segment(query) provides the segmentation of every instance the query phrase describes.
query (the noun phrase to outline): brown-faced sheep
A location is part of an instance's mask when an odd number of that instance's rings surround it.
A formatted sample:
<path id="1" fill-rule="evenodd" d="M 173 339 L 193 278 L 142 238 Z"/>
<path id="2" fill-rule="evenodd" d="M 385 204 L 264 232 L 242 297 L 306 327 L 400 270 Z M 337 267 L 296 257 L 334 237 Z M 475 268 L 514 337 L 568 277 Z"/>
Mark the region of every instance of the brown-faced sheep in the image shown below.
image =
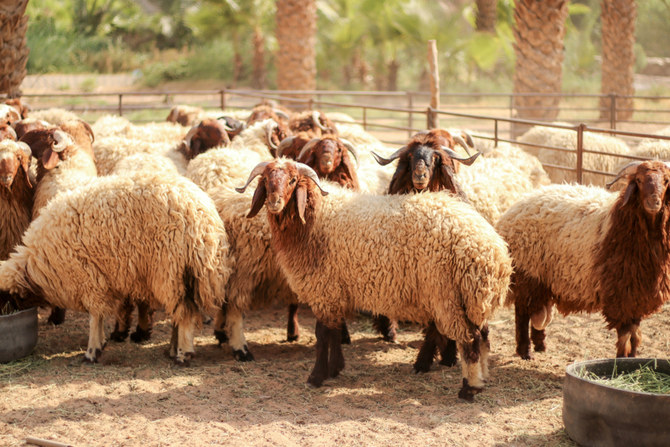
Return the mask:
<path id="1" fill-rule="evenodd" d="M 338 130 L 334 123 L 324 114 L 318 111 L 303 111 L 291 115 L 288 124 L 289 130 L 294 134 L 301 132 L 306 132 L 310 138 L 318 137 L 325 134 L 338 135 Z"/>
<path id="2" fill-rule="evenodd" d="M 16 133 L 17 140 L 22 138 L 26 133 L 32 130 L 39 130 L 48 128 L 53 126 L 45 121 L 41 120 L 37 120 L 32 118 L 28 118 L 17 121 L 12 125 Z"/>
<path id="3" fill-rule="evenodd" d="M 325 136 L 320 138 L 315 138 L 309 141 L 302 149 L 297 158 L 298 161 L 307 165 L 314 169 L 320 178 L 329 180 L 344 187 L 356 190 L 360 190 L 356 169 L 355 162 L 357 162 L 357 153 L 353 146 L 348 141 L 340 139 L 334 136 Z"/>
<path id="4" fill-rule="evenodd" d="M 6 124 L 2 123 L 4 124 L 0 124 L 0 141 L 4 140 L 8 140 L 17 141 L 17 134 L 14 129 L 10 125 Z"/>
<path id="5" fill-rule="evenodd" d="M 635 357 L 642 337 L 639 326 L 642 319 L 655 312 L 670 298 L 670 195 L 668 191 L 670 168 L 666 163 L 658 161 L 633 162 L 621 171 L 612 184 L 622 181 L 625 187 L 619 194 L 610 193 L 601 188 L 575 185 L 562 185 L 543 188 L 512 206 L 498 221 L 497 230 L 508 243 L 515 267 L 512 290 L 506 303 L 515 307 L 517 354 L 526 359 L 530 358 L 530 339 L 537 351 L 545 351 L 545 327 L 550 323 L 554 305 L 564 315 L 576 312 L 602 312 L 608 328 L 617 330 L 616 357 Z M 529 340 L 529 321 L 532 325 Z"/>
<path id="6" fill-rule="evenodd" d="M 27 118 L 30 111 L 30 107 L 26 104 L 22 102 L 21 98 L 13 98 L 9 99 L 5 99 L 4 103 L 16 109 L 19 113 L 21 119 Z"/>
<path id="7" fill-rule="evenodd" d="M 37 292 L 53 305 L 90 313 L 90 334 L 85 359 L 91 362 L 98 361 L 105 342 L 103 318 L 118 311 L 126 297 L 158 307 L 164 307 L 174 326 L 170 352 L 178 364 L 186 364 L 194 353 L 193 333 L 201 319 L 200 309 L 211 310 L 219 303 L 230 271 L 227 240 L 223 225 L 213 204 L 206 194 L 190 182 L 177 176 L 164 179 L 144 173 L 137 176 L 108 176 L 94 179 L 88 186 L 58 194 L 26 230 L 22 242 L 6 261 L 0 262 L 0 289 L 24 297 Z"/>
<path id="8" fill-rule="evenodd" d="M 193 126 L 200 118 L 204 114 L 204 110 L 200 107 L 184 105 L 177 105 L 172 107 L 166 119 L 167 122 L 177 123 L 186 127 Z"/>
<path id="9" fill-rule="evenodd" d="M 6 259 L 15 246 L 20 242 L 23 233 L 30 223 L 33 203 L 33 188 L 29 176 L 31 153 L 29 146 L 22 142 L 3 140 L 0 144 L 0 260 Z"/>
<path id="10" fill-rule="evenodd" d="M 0 104 L 0 124 L 5 124 L 11 126 L 15 122 L 20 120 L 21 118 L 20 112 L 13 107 L 9 105 L 5 104 Z"/>
<path id="11" fill-rule="evenodd" d="M 309 305 L 316 316 L 317 360 L 308 382 L 319 387 L 326 378 L 337 376 L 344 366 L 341 344 L 341 325 L 348 313 L 360 310 L 425 324 L 434 321 L 439 332 L 457 341 L 463 360 L 463 384 L 458 397 L 470 400 L 482 390 L 486 376 L 488 350 L 481 333 L 492 313 L 505 298 L 512 269 L 505 242 L 473 208 L 448 194 L 419 194 L 396 196 L 361 195 L 338 187 L 326 198 L 315 172 L 306 165 L 286 160 L 276 160 L 258 165 L 251 173 L 246 185 L 237 191 L 242 192 L 256 176 L 260 176 L 248 216 L 252 218 L 266 205 L 275 256 L 291 287 L 300 301 Z M 442 250 L 427 249 L 438 245 Z M 417 278 L 407 282 L 406 277 Z"/>
<path id="12" fill-rule="evenodd" d="M 227 146 L 231 141 L 227 132 L 227 127 L 225 123 L 216 119 L 206 118 L 190 129 L 179 147 L 180 151 L 187 160 L 191 160 L 200 154 L 214 147 L 223 146 Z"/>

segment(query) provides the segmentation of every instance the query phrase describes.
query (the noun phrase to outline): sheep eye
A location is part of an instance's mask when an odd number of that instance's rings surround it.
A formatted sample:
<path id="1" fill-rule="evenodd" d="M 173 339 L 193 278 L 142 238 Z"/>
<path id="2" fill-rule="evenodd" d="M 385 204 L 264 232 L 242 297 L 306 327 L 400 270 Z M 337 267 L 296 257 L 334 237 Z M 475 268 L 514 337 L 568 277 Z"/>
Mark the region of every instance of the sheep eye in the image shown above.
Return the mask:
<path id="1" fill-rule="evenodd" d="M 292 185 L 296 182 L 296 178 L 294 177 L 290 180 L 289 184 Z"/>

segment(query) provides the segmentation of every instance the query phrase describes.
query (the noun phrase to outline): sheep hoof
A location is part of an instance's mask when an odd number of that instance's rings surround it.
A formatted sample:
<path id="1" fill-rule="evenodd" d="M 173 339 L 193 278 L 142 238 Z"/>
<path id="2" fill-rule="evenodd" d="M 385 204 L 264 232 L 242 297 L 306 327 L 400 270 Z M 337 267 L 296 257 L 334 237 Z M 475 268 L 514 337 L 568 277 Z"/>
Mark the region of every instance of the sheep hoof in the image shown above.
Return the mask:
<path id="1" fill-rule="evenodd" d="M 85 363 L 93 364 L 98 363 L 98 359 L 101 355 L 103 350 L 99 349 L 94 349 L 96 350 L 89 349 L 84 355 L 82 362 Z"/>
<path id="2" fill-rule="evenodd" d="M 219 343 L 219 345 L 227 344 L 229 341 L 229 339 L 225 331 L 220 330 L 216 330 L 215 329 L 214 334 Z"/>
<path id="3" fill-rule="evenodd" d="M 529 352 L 521 353 L 517 352 L 521 359 L 526 360 L 532 360 L 533 358 L 530 354 Z"/>
<path id="4" fill-rule="evenodd" d="M 546 350 L 546 346 L 543 344 L 539 344 L 534 346 L 534 351 L 539 352 L 545 352 Z"/>
<path id="5" fill-rule="evenodd" d="M 474 396 L 482 392 L 483 388 L 469 386 L 467 378 L 463 378 L 463 384 L 461 389 L 458 394 L 458 397 L 465 400 L 469 402 L 474 402 Z"/>
<path id="6" fill-rule="evenodd" d="M 191 363 L 191 362 L 195 356 L 195 352 L 188 352 L 183 354 L 182 358 L 179 358 L 179 356 L 175 357 L 174 362 L 176 365 L 184 367 L 189 367 Z"/>
<path id="7" fill-rule="evenodd" d="M 150 340 L 152 334 L 152 330 L 151 329 L 147 330 L 145 330 L 137 326 L 135 332 L 130 335 L 130 339 L 135 343 L 139 343 Z"/>
<path id="8" fill-rule="evenodd" d="M 439 363 L 441 365 L 448 366 L 446 367 L 451 367 L 457 364 L 457 358 L 455 355 L 454 357 L 442 358 Z"/>
<path id="9" fill-rule="evenodd" d="M 129 334 L 128 330 L 124 331 L 120 331 L 116 330 L 110 334 L 110 340 L 116 342 L 124 342 L 126 338 L 127 338 Z"/>
<path id="10" fill-rule="evenodd" d="M 292 336 L 287 336 L 286 342 L 290 343 L 293 342 L 297 341 L 299 337 L 298 335 L 290 335 Z"/>
<path id="11" fill-rule="evenodd" d="M 418 361 L 414 363 L 413 368 L 413 372 L 416 374 L 422 373 L 426 373 L 430 371 L 431 363 L 419 362 Z"/>
<path id="12" fill-rule="evenodd" d="M 255 359 L 254 358 L 253 354 L 249 351 L 247 347 L 245 346 L 243 350 L 233 350 L 233 355 L 235 359 L 235 360 L 243 362 L 253 361 Z"/>
<path id="13" fill-rule="evenodd" d="M 324 379 L 310 375 L 307 381 L 308 386 L 315 388 L 318 388 L 322 386 L 323 382 Z"/>

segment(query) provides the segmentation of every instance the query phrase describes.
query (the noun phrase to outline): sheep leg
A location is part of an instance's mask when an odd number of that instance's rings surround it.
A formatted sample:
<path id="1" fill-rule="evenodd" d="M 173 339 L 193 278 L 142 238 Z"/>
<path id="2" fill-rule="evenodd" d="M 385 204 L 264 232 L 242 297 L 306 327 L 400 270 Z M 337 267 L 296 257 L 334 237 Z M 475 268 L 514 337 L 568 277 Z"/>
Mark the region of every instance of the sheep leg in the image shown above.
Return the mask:
<path id="1" fill-rule="evenodd" d="M 229 338 L 229 344 L 233 351 L 233 355 L 236 360 L 244 362 L 254 360 L 253 354 L 249 351 L 243 329 L 243 316 L 241 310 L 234 308 L 228 308 L 226 316 L 225 331 Z"/>
<path id="2" fill-rule="evenodd" d="M 376 330 L 382 335 L 384 341 L 396 343 L 398 323 L 396 319 L 392 320 L 384 315 L 377 315 L 373 317 L 373 325 Z"/>
<path id="3" fill-rule="evenodd" d="M 194 339 L 194 334 L 195 322 L 193 318 L 189 318 L 182 321 L 177 325 L 173 326 L 177 329 L 177 346 L 175 359 L 175 363 L 181 366 L 188 366 L 195 355 L 194 344 L 193 337 Z"/>
<path id="4" fill-rule="evenodd" d="M 531 359 L 530 350 L 529 327 L 530 317 L 525 308 L 517 304 L 515 306 L 516 341 L 516 352 L 522 359 L 529 360 Z"/>
<path id="5" fill-rule="evenodd" d="M 420 349 L 413 367 L 415 373 L 424 372 L 424 373 L 429 371 L 432 364 L 437 344 L 437 339 L 440 335 L 434 322 L 431 322 L 426 329 L 425 334 L 424 341 Z"/>
<path id="6" fill-rule="evenodd" d="M 631 352 L 631 340 L 632 324 L 621 324 L 616 327 L 618 339 L 616 345 L 617 350 L 616 355 L 617 358 L 622 357 L 628 357 Z"/>
<path id="7" fill-rule="evenodd" d="M 342 327 L 346 327 L 343 323 L 331 329 L 328 329 L 329 358 L 328 363 L 328 377 L 333 378 L 338 376 L 340 372 L 344 369 L 345 363 L 342 350 Z"/>
<path id="8" fill-rule="evenodd" d="M 641 331 L 639 327 L 639 320 L 635 321 L 631 330 L 631 352 L 629 353 L 629 357 L 637 357 L 637 350 L 640 345 L 642 338 Z"/>
<path id="9" fill-rule="evenodd" d="M 178 343 L 178 329 L 177 325 L 173 323 L 172 326 L 170 342 L 169 349 L 169 356 L 174 359 L 177 355 Z"/>
<path id="10" fill-rule="evenodd" d="M 463 376 L 462 387 L 458 393 L 458 397 L 470 402 L 474 401 L 474 396 L 482 392 L 484 385 L 483 368 L 481 364 L 483 359 L 481 353 L 482 337 L 480 331 L 476 329 L 474 337 L 472 342 L 458 344 L 458 348 L 462 361 L 462 372 Z"/>
<path id="11" fill-rule="evenodd" d="M 298 314 L 297 316 L 298 308 L 298 304 L 289 304 L 288 311 L 287 337 L 287 342 L 293 342 L 298 340 L 299 336 L 299 331 Z"/>
<path id="12" fill-rule="evenodd" d="M 113 332 L 110 335 L 110 340 L 117 342 L 123 342 L 128 336 L 132 318 L 132 313 L 134 306 L 131 300 L 127 296 L 117 310 L 117 315 Z"/>
<path id="13" fill-rule="evenodd" d="M 482 327 L 480 331 L 481 335 L 480 356 L 480 361 L 481 371 L 482 377 L 484 381 L 488 381 L 489 377 L 489 369 L 488 360 L 490 351 L 489 328 L 487 324 Z"/>
<path id="14" fill-rule="evenodd" d="M 219 343 L 219 346 L 223 345 L 228 343 L 229 339 L 227 334 L 225 330 L 226 324 L 226 318 L 227 308 L 225 304 L 217 311 L 214 322 L 214 334 Z"/>
<path id="15" fill-rule="evenodd" d="M 439 333 L 436 338 L 436 342 L 440 353 L 441 359 L 439 363 L 449 367 L 454 366 L 457 362 L 457 349 L 455 340 L 453 340 Z"/>
<path id="16" fill-rule="evenodd" d="M 346 322 L 347 321 L 343 321 L 341 325 L 340 333 L 341 335 L 341 343 L 344 344 L 351 344 L 351 339 Z"/>
<path id="17" fill-rule="evenodd" d="M 101 355 L 105 343 L 104 336 L 104 322 L 102 316 L 95 316 L 91 313 L 89 321 L 89 338 L 87 350 L 84 355 L 84 361 L 92 363 L 97 363 L 98 359 Z"/>
<path id="18" fill-rule="evenodd" d="M 154 311 L 148 303 L 144 302 L 139 302 L 137 306 L 138 310 L 138 323 L 135 332 L 129 336 L 134 343 L 139 343 L 150 340 L 153 326 L 153 315 Z"/>
<path id="19" fill-rule="evenodd" d="M 553 305 L 550 303 L 545 305 L 539 310 L 532 313 L 530 317 L 531 321 L 531 338 L 536 352 L 542 352 L 546 351 L 545 336 L 545 329 L 552 320 L 552 313 Z"/>
<path id="20" fill-rule="evenodd" d="M 58 307 L 52 307 L 52 310 L 48 318 L 48 322 L 53 324 L 55 325 L 59 325 L 63 323 L 65 319 L 66 310 L 62 308 Z"/>
<path id="21" fill-rule="evenodd" d="M 317 320 L 315 331 L 316 339 L 316 359 L 314 367 L 307 381 L 309 385 L 316 387 L 320 387 L 325 379 L 328 377 L 328 359 L 329 337 L 329 329 L 319 320 Z"/>

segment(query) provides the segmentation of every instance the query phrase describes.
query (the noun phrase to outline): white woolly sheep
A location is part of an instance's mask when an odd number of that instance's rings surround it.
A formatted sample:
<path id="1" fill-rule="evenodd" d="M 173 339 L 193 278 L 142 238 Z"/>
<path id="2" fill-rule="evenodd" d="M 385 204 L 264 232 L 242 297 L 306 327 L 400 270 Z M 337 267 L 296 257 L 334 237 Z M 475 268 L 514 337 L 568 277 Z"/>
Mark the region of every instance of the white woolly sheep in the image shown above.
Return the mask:
<path id="1" fill-rule="evenodd" d="M 211 310 L 219 303 L 230 271 L 227 240 L 223 225 L 213 204 L 206 194 L 190 182 L 178 177 L 162 178 L 143 174 L 139 176 L 111 176 L 98 178 L 85 187 L 62 193 L 53 199 L 26 231 L 22 243 L 7 261 L 0 263 L 0 289 L 26 297 L 33 293 L 40 293 L 53 305 L 88 312 L 90 316 L 90 334 L 85 360 L 97 362 L 104 345 L 103 317 L 117 312 L 126 297 L 165 308 L 174 325 L 171 354 L 179 364 L 186 364 L 194 353 L 193 332 L 200 320 L 200 309 Z"/>
<path id="2" fill-rule="evenodd" d="M 545 148 L 537 148 L 537 157 L 545 166 L 546 171 L 553 183 L 570 182 L 575 182 L 577 178 L 574 171 L 550 167 L 546 164 L 566 167 L 572 169 L 576 168 L 577 162 L 576 150 L 577 146 L 577 132 L 572 130 L 537 126 L 532 128 L 519 138 L 520 144 L 527 143 L 569 149 L 569 152 Z M 630 155 L 630 149 L 626 143 L 618 138 L 597 133 L 589 132 L 584 132 L 583 139 L 583 146 L 584 150 L 598 151 L 613 154 Z M 627 159 L 610 155 L 588 153 L 583 154 L 583 169 L 595 170 L 605 172 L 614 172 Z M 611 177 L 601 174 L 583 172 L 583 183 L 603 186 Z M 525 146 L 530 153 L 534 152 L 529 146 Z"/>
<path id="3" fill-rule="evenodd" d="M 99 139 L 111 136 L 119 136 L 124 135 L 133 124 L 126 118 L 118 115 L 104 115 L 96 120 L 92 127 L 95 135 Z"/>
<path id="4" fill-rule="evenodd" d="M 73 121 L 80 120 L 80 118 L 76 113 L 60 108 L 48 108 L 50 109 L 45 109 L 33 111 L 30 112 L 29 116 L 33 119 L 46 121 L 52 125 L 59 126 L 64 123 L 69 121 Z"/>
<path id="5" fill-rule="evenodd" d="M 545 329 L 551 320 L 553 305 L 564 315 L 576 312 L 602 312 L 609 329 L 617 330 L 616 357 L 635 356 L 641 340 L 639 327 L 641 319 L 657 311 L 670 297 L 670 256 L 667 224 L 670 213 L 670 199 L 667 188 L 670 178 L 670 167 L 659 161 L 633 162 L 618 174 L 613 183 L 624 180 L 624 190 L 615 195 L 601 188 L 576 185 L 560 185 L 545 187 L 515 204 L 498 221 L 497 230 L 508 243 L 515 267 L 512 290 L 506 304 L 515 306 L 517 353 L 524 359 L 530 359 L 529 321 L 532 323 L 531 336 L 536 351 L 545 351 Z"/>
<path id="6" fill-rule="evenodd" d="M 283 159 L 259 164 L 252 172 L 241 193 L 256 176 L 260 176 L 248 217 L 254 217 L 265 204 L 269 210 L 267 216 L 272 234 L 272 246 L 278 262 L 290 285 L 300 301 L 310 305 L 317 318 L 317 362 L 307 382 L 318 387 L 328 377 L 336 377 L 344 367 L 340 328 L 346 315 L 356 310 L 364 310 L 398 319 L 427 323 L 433 320 L 440 333 L 457 341 L 463 362 L 463 385 L 458 396 L 469 400 L 482 389 L 487 374 L 488 347 L 479 332 L 505 297 L 512 269 L 505 242 L 473 208 L 448 194 L 430 193 L 425 194 L 373 196 L 334 189 L 333 196 L 323 198 L 316 173 L 306 166 Z"/>
<path id="7" fill-rule="evenodd" d="M 219 148 L 214 148 L 194 158 L 189 164 L 186 173 L 186 177 L 193 181 L 197 185 L 207 192 L 214 188 L 222 185 L 230 190 L 242 183 L 250 169 L 262 160 L 261 156 L 257 152 L 240 148 L 223 147 Z"/>
<path id="8" fill-rule="evenodd" d="M 169 161 L 180 174 L 184 174 L 188 163 L 183 154 L 179 151 L 180 143 L 172 143 L 139 141 L 126 136 L 117 135 L 100 138 L 93 144 L 93 148 L 95 155 L 96 164 L 100 175 L 108 175 L 114 172 L 118 163 L 128 157 L 138 154 L 149 154 L 162 157 Z"/>

